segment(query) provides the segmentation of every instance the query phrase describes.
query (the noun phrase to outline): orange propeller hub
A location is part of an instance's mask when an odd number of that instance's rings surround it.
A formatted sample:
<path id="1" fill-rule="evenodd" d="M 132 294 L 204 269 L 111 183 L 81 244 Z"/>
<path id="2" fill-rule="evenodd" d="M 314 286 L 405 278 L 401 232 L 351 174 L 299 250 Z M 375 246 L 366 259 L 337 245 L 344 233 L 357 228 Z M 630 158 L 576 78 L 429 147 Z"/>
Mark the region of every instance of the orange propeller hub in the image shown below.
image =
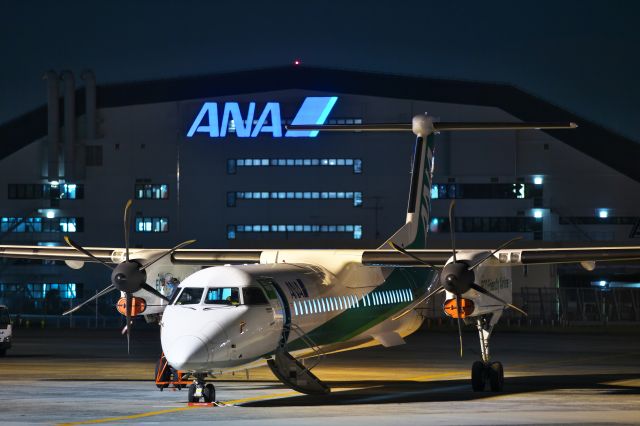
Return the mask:
<path id="1" fill-rule="evenodd" d="M 146 303 L 145 299 L 138 297 L 132 297 L 131 312 L 131 316 L 135 316 L 141 314 L 146 310 Z M 119 313 L 126 316 L 126 304 L 127 306 L 126 298 L 122 297 L 117 301 L 116 307 Z"/>
<path id="2" fill-rule="evenodd" d="M 475 306 L 472 300 L 460 298 L 460 302 L 459 317 L 464 318 L 471 315 L 475 309 Z M 445 314 L 453 318 L 458 318 L 458 308 L 457 301 L 455 298 L 446 301 L 443 307 Z"/>

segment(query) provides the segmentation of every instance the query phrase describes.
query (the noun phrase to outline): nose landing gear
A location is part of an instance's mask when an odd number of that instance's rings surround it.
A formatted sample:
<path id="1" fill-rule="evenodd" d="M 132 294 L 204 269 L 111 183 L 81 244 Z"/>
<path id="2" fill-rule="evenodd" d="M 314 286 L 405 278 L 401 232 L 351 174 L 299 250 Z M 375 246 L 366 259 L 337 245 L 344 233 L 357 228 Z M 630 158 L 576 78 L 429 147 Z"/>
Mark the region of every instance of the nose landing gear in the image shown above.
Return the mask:
<path id="1" fill-rule="evenodd" d="M 201 398 L 206 403 L 210 403 L 215 402 L 215 388 L 213 384 L 209 383 L 205 384 L 205 380 L 206 374 L 196 374 L 193 383 L 189 386 L 188 391 L 188 403 L 199 403 Z"/>
<path id="2" fill-rule="evenodd" d="M 500 310 L 489 317 L 483 315 L 477 318 L 477 327 L 479 335 L 480 345 L 482 357 L 482 361 L 473 362 L 472 369 L 471 379 L 473 391 L 477 392 L 484 391 L 488 383 L 491 392 L 501 392 L 504 387 L 504 370 L 501 362 L 491 362 L 489 355 L 489 339 L 494 326 L 498 321 L 502 313 Z"/>

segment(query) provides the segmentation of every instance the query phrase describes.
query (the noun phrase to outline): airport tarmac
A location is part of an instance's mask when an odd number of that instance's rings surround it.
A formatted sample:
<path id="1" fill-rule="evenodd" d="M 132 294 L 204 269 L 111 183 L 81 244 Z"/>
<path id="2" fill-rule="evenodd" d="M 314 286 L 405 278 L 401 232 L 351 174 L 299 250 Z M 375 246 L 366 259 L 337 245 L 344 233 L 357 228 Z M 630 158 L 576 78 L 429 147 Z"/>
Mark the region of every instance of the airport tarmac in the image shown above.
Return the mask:
<path id="1" fill-rule="evenodd" d="M 471 331 L 464 332 L 464 358 L 459 359 L 456 332 L 422 330 L 408 338 L 406 345 L 390 348 L 378 347 L 329 356 L 313 371 L 333 388 L 329 396 L 306 396 L 290 390 L 277 382 L 266 367 L 218 379 L 216 384 L 218 407 L 187 407 L 187 391 L 157 390 L 152 380 L 156 358 L 160 350 L 158 333 L 149 329 L 135 331 L 131 356 L 126 355 L 126 343 L 116 330 L 17 330 L 14 347 L 0 362 L 0 424 L 144 424 L 209 423 L 241 425 L 362 425 L 445 424 L 481 425 L 510 424 L 640 424 L 640 332 L 610 333 L 591 333 L 497 332 L 491 341 L 494 358 L 505 365 L 505 392 L 471 392 L 469 380 L 471 363 L 478 358 L 477 335 Z"/>

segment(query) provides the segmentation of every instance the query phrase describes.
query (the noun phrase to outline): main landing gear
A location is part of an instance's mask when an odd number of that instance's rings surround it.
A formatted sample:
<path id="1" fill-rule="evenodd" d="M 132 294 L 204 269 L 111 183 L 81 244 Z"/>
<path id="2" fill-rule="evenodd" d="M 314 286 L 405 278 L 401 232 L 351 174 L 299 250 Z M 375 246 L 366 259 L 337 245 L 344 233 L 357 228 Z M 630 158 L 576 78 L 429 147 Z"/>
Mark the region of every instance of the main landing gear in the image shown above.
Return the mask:
<path id="1" fill-rule="evenodd" d="M 477 392 L 484 391 L 488 385 L 491 391 L 496 392 L 502 391 L 504 387 L 504 371 L 501 362 L 491 362 L 489 355 L 489 340 L 494 326 L 498 321 L 503 312 L 497 312 L 491 315 L 485 315 L 478 317 L 476 325 L 478 330 L 479 336 L 482 361 L 473 362 L 472 369 L 471 379 L 473 391 Z"/>
<path id="2" fill-rule="evenodd" d="M 213 384 L 209 383 L 205 384 L 205 380 L 206 374 L 199 373 L 201 374 L 196 374 L 193 383 L 189 386 L 188 391 L 188 402 L 192 403 L 196 403 L 200 402 L 201 397 L 205 403 L 210 403 L 215 401 L 215 388 Z"/>

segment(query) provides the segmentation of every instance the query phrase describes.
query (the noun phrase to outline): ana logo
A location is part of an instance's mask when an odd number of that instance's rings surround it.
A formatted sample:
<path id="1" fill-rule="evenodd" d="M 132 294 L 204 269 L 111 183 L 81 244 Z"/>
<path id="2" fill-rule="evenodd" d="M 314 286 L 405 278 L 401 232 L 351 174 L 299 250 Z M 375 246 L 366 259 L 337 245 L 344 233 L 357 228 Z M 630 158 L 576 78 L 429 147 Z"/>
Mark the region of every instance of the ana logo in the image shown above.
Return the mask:
<path id="1" fill-rule="evenodd" d="M 242 138 L 254 138 L 263 133 L 269 133 L 274 137 L 283 137 L 282 129 L 283 129 L 279 102 L 267 102 L 256 121 L 256 102 L 250 102 L 246 114 L 243 114 L 237 102 L 225 102 L 222 111 L 223 116 L 219 117 L 218 102 L 205 102 L 187 133 L 187 137 L 191 138 L 197 133 L 203 133 L 212 138 L 223 138 L 227 136 L 230 125 L 234 126 L 236 135 Z M 296 125 L 309 124 L 323 124 L 338 99 L 337 97 L 307 97 L 290 124 Z M 307 131 L 289 130 L 285 132 L 284 137 L 315 137 L 319 134 L 317 130 Z"/>

